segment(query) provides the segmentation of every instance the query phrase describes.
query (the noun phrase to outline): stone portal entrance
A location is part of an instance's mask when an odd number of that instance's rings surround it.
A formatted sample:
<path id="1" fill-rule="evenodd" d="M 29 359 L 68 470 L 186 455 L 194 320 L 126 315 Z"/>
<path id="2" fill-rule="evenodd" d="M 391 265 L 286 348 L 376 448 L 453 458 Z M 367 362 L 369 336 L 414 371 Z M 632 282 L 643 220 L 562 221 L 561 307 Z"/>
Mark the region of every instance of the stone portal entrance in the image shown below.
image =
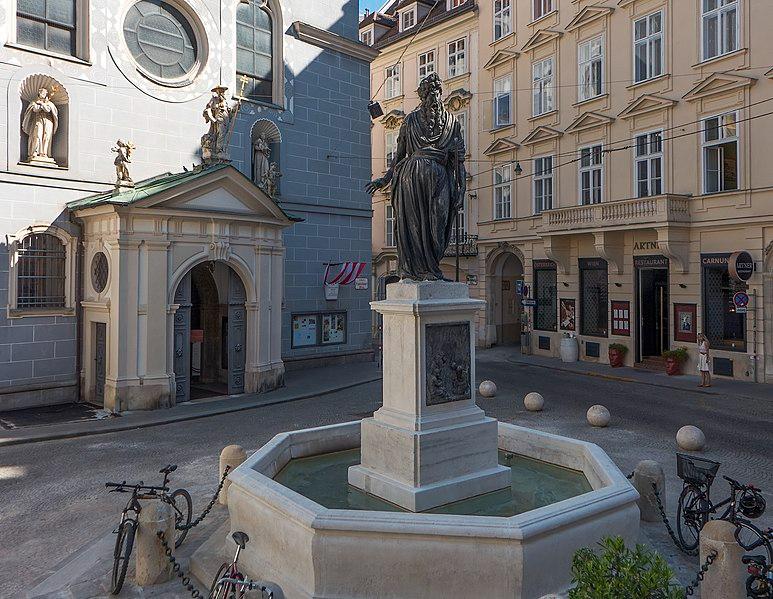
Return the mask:
<path id="1" fill-rule="evenodd" d="M 223 262 L 209 261 L 194 267 L 179 283 L 175 296 L 175 303 L 179 306 L 175 318 L 174 346 L 175 358 L 174 368 L 175 374 L 176 402 L 228 394 L 233 395 L 245 393 L 246 295 L 244 286 L 238 274 Z"/>
<path id="2" fill-rule="evenodd" d="M 488 281 L 488 297 L 492 300 L 488 308 L 489 314 L 489 327 L 487 335 L 489 344 L 506 345 L 519 345 L 521 334 L 522 296 L 518 291 L 518 281 L 523 279 L 524 269 L 520 258 L 511 252 L 504 252 L 497 257 L 489 268 Z"/>
<path id="3" fill-rule="evenodd" d="M 637 333 L 638 341 L 636 349 L 636 361 L 639 362 L 648 357 L 660 357 L 662 352 L 669 349 L 670 330 L 669 319 L 669 263 L 668 258 L 661 256 L 638 256 L 633 259 L 636 270 L 637 302 Z"/>

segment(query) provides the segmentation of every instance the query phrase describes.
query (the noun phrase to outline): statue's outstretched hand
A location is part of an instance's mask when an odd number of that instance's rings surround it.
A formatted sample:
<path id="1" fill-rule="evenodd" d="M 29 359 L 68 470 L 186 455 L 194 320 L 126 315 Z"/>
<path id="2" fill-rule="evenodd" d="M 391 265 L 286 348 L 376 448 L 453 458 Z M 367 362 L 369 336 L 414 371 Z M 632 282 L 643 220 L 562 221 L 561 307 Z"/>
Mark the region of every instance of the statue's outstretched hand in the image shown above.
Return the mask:
<path id="1" fill-rule="evenodd" d="M 383 188 L 387 184 L 383 178 L 379 178 L 372 181 L 366 185 L 365 190 L 368 194 L 373 195 L 377 191 Z"/>

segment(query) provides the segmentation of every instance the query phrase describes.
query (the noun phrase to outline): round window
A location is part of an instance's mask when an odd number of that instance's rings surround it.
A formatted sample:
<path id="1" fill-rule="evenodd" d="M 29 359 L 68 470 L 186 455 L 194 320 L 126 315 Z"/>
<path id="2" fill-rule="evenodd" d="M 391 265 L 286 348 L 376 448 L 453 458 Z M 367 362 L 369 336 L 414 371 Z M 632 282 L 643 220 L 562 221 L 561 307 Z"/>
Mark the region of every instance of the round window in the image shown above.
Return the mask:
<path id="1" fill-rule="evenodd" d="M 97 252 L 92 259 L 91 274 L 92 286 L 97 293 L 102 293 L 107 285 L 109 268 L 106 256 L 103 252 Z"/>
<path id="2" fill-rule="evenodd" d="M 144 72 L 165 82 L 174 82 L 185 78 L 195 66 L 198 52 L 195 33 L 190 23 L 183 13 L 167 2 L 160 0 L 139 0 L 128 10 L 124 23 L 124 36 L 128 47 L 134 59 Z"/>

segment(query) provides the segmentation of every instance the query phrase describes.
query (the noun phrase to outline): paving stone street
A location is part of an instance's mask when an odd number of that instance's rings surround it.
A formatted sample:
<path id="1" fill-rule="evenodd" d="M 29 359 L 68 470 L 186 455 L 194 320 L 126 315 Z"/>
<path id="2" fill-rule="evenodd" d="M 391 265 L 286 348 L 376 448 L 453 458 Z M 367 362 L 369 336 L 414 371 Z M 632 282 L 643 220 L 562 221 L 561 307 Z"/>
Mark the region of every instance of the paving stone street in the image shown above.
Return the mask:
<path id="1" fill-rule="evenodd" d="M 371 382 L 342 391 L 297 401 L 158 426 L 78 438 L 48 441 L 0 448 L 0 593 L 0 597 L 16 596 L 55 573 L 75 554 L 101 541 L 109 554 L 110 548 L 103 539 L 114 527 L 127 496 L 106 493 L 105 480 L 156 481 L 158 469 L 169 461 L 180 465 L 173 477 L 173 485 L 187 487 L 193 496 L 195 515 L 205 506 L 217 482 L 218 453 L 226 444 L 239 443 L 250 453 L 281 431 L 354 420 L 369 416 L 380 405 L 380 382 Z M 675 474 L 675 433 L 684 423 L 702 427 L 709 441 L 704 456 L 722 462 L 721 472 L 745 482 L 753 482 L 764 490 L 769 505 L 773 505 L 773 434 L 773 401 L 727 392 L 708 394 L 687 386 L 691 378 L 679 382 L 685 389 L 669 388 L 640 382 L 569 372 L 522 360 L 513 348 L 499 348 L 478 353 L 477 380 L 492 379 L 498 384 L 498 395 L 491 399 L 478 398 L 478 404 L 499 420 L 598 443 L 626 474 L 643 458 L 661 461 L 667 474 L 667 508 L 672 517 L 680 484 Z M 697 566 L 697 558 L 684 558 L 672 546 L 661 524 L 642 524 L 642 540 L 658 548 L 677 569 L 680 580 L 687 583 Z M 613 420 L 607 429 L 592 429 L 584 419 L 587 408 L 600 402 L 610 409 Z M 547 399 L 544 412 L 526 413 L 521 399 L 528 391 L 539 391 Z M 726 493 L 725 483 L 719 478 L 714 487 L 715 498 Z M 770 510 L 758 524 L 773 526 Z M 216 516 L 203 531 L 210 535 L 220 516 Z M 171 586 L 168 596 L 186 596 Z M 107 568 L 90 576 L 108 576 Z"/>

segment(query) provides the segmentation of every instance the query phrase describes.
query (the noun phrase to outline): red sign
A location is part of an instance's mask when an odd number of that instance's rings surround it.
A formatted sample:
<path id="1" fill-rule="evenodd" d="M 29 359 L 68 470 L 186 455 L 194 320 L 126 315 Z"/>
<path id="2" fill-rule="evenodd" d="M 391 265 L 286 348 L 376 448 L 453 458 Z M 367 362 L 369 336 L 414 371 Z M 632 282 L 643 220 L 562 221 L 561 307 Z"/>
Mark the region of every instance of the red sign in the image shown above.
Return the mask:
<path id="1" fill-rule="evenodd" d="M 203 342 L 204 338 L 204 331 L 201 329 L 192 329 L 190 332 L 190 343 L 199 343 Z"/>
<path id="2" fill-rule="evenodd" d="M 611 304 L 612 330 L 612 335 L 630 336 L 631 325 L 630 302 L 626 301 L 612 301 Z"/>

